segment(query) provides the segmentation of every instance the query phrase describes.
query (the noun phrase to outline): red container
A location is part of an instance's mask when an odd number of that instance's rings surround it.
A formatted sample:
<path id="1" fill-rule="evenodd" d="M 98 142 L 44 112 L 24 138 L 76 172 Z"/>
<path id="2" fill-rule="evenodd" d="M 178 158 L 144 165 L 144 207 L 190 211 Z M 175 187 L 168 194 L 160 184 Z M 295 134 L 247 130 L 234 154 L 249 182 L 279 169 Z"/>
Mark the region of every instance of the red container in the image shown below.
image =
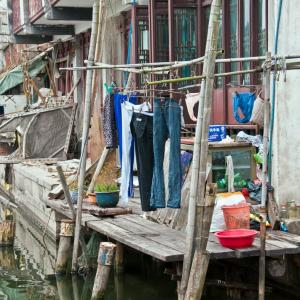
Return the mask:
<path id="1" fill-rule="evenodd" d="M 252 246 L 254 239 L 254 238 L 257 233 L 257 231 L 248 229 L 235 229 L 233 230 L 226 230 L 218 232 L 215 233 L 215 235 L 219 240 L 220 244 L 224 247 L 230 248 L 233 249 L 244 248 Z"/>
<path id="2" fill-rule="evenodd" d="M 226 205 L 222 206 L 223 213 L 226 226 L 227 230 L 238 229 L 249 229 L 250 225 L 250 204 L 246 203 L 239 203 L 239 204 L 227 206 Z"/>

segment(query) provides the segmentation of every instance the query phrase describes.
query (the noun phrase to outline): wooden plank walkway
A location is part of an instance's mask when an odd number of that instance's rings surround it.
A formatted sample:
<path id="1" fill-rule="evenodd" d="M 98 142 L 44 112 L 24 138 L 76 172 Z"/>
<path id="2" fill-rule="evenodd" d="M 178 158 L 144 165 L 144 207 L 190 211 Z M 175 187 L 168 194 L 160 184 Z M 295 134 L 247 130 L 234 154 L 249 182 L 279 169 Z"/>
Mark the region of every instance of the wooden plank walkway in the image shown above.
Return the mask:
<path id="1" fill-rule="evenodd" d="M 137 214 L 139 212 L 138 207 L 132 207 L 133 214 L 122 215 L 111 217 L 99 217 L 86 212 L 83 213 L 82 224 L 110 238 L 136 250 L 165 262 L 175 262 L 182 261 L 184 256 L 186 240 L 185 239 L 185 233 L 170 228 L 163 224 L 159 224 L 143 218 Z M 300 253 L 300 236 L 289 233 L 277 231 L 268 231 L 266 243 L 266 256 L 279 256 L 285 254 L 293 254 Z M 260 241 L 257 236 L 252 247 L 235 250 L 222 247 L 214 235 L 210 234 L 207 250 L 210 252 L 211 259 L 218 259 L 241 258 L 259 256 Z M 47 205 L 59 213 L 69 218 L 71 217 L 71 213 L 65 206 L 64 202 L 60 200 L 48 200 Z M 136 201 L 133 201 L 133 206 L 136 206 Z"/>

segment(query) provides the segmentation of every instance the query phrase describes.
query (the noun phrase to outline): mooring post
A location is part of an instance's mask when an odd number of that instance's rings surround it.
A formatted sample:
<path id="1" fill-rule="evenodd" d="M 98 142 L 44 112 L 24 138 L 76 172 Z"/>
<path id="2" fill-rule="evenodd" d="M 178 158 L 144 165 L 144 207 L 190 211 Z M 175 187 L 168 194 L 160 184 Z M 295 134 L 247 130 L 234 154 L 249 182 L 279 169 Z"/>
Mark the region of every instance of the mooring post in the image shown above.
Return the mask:
<path id="1" fill-rule="evenodd" d="M 68 261 L 70 255 L 71 243 L 74 232 L 74 221 L 72 220 L 65 219 L 61 221 L 60 238 L 58 252 L 56 261 L 55 272 L 57 274 L 65 274 L 66 272 Z"/>
<path id="2" fill-rule="evenodd" d="M 113 264 L 116 246 L 115 244 L 108 242 L 101 242 L 100 245 L 98 259 L 98 265 L 97 272 L 95 278 L 92 295 L 91 300 L 102 299 L 103 299 L 108 282 L 109 275 L 111 267 L 112 263 Z"/>
<path id="3" fill-rule="evenodd" d="M 124 245 L 119 242 L 117 242 L 116 245 L 115 266 L 114 264 L 115 270 L 115 272 L 118 274 L 123 273 L 124 269 Z"/>

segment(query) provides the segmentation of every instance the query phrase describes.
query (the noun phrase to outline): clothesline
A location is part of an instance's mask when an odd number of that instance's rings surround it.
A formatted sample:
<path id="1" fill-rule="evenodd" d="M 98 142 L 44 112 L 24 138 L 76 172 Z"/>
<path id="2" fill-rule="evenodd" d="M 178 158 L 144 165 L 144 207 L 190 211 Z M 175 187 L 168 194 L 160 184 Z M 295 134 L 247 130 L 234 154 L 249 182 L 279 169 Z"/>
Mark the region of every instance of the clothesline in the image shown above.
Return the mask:
<path id="1" fill-rule="evenodd" d="M 74 71 L 94 69 L 109 69 L 117 71 L 125 72 L 129 72 L 141 74 L 146 73 L 160 72 L 183 67 L 194 64 L 203 62 L 206 56 L 203 56 L 198 58 L 187 61 L 160 62 L 150 63 L 126 64 L 119 64 L 113 65 L 100 62 L 94 62 L 94 66 L 72 67 L 67 67 L 58 69 L 61 71 Z M 232 58 L 228 58 L 216 59 L 216 63 L 233 63 L 237 62 L 260 61 L 266 59 L 266 56 L 257 56 L 255 57 L 248 57 Z M 299 59 L 300 55 L 289 55 L 285 56 L 272 56 L 272 60 L 280 60 Z M 86 64 L 89 61 L 85 61 Z M 140 67 L 142 69 L 136 69 Z M 159 68 L 152 68 L 157 67 Z"/>

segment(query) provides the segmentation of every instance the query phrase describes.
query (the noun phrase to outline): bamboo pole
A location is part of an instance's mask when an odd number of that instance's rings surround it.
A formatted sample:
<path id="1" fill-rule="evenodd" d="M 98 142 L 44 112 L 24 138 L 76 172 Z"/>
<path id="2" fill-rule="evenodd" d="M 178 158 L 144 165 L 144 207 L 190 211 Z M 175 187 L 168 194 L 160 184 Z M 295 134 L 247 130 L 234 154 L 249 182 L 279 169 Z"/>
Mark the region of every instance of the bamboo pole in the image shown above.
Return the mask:
<path id="1" fill-rule="evenodd" d="M 176 83 L 184 81 L 190 81 L 197 80 L 205 78 L 205 75 L 200 75 L 198 76 L 183 77 L 181 78 L 169 79 L 157 81 L 147 82 L 147 85 L 155 85 L 171 83 Z M 260 67 L 256 67 L 258 68 L 253 69 L 237 71 L 223 73 L 211 74 L 212 78 L 223 77 L 234 75 L 247 74 L 260 72 L 262 71 Z"/>
<path id="2" fill-rule="evenodd" d="M 99 175 L 102 169 L 106 159 L 109 152 L 109 149 L 105 147 L 101 155 L 97 165 L 96 169 L 94 173 L 87 192 L 92 193 L 96 182 L 97 178 Z"/>
<path id="3" fill-rule="evenodd" d="M 180 288 L 178 292 L 179 299 L 183 299 L 187 288 L 191 265 L 194 247 L 195 222 L 196 218 L 196 204 L 198 187 L 199 175 L 200 159 L 203 151 L 202 146 L 203 140 L 207 142 L 207 133 L 203 138 L 202 130 L 204 122 L 203 118 L 204 108 L 204 102 L 207 102 L 207 97 L 210 93 L 207 93 L 207 83 L 211 83 L 209 84 L 211 95 L 212 91 L 213 75 L 212 77 L 215 65 L 216 52 L 219 18 L 221 6 L 221 0 L 214 0 L 211 6 L 211 10 L 207 38 L 204 64 L 203 69 L 203 75 L 206 75 L 202 79 L 200 91 L 199 104 L 199 108 L 197 120 L 193 154 L 191 177 L 191 181 L 188 216 L 186 245 L 187 246 L 183 264 L 182 277 Z M 205 184 L 206 178 L 204 176 L 203 184 Z M 205 173 L 206 171 L 206 162 L 205 164 Z"/>
<path id="4" fill-rule="evenodd" d="M 83 193 L 84 193 L 83 187 L 84 187 L 85 174 L 87 153 L 87 149 L 86 144 L 88 139 L 90 123 L 91 111 L 91 96 L 93 71 L 88 69 L 86 77 L 85 106 L 83 122 L 82 143 L 82 160 L 80 166 L 80 171 L 78 183 L 79 191 L 78 200 L 76 221 L 75 226 L 75 231 L 73 252 L 72 263 L 72 272 L 76 272 L 77 268 L 78 253 L 79 243 L 79 237 L 81 228 L 82 212 Z M 89 56 L 88 57 L 89 61 L 88 66 L 94 65 L 93 64 L 95 53 L 95 48 L 97 33 L 99 25 L 98 23 L 99 9 L 99 1 L 102 6 L 104 1 L 105 0 L 95 0 L 93 6 L 93 16 L 91 36 L 89 52 Z"/>
<path id="5" fill-rule="evenodd" d="M 103 89 L 102 77 L 102 70 L 95 70 L 93 73 L 92 88 L 91 119 L 91 128 L 90 132 L 91 146 L 91 151 L 90 155 L 93 162 L 99 156 L 105 147 L 102 125 L 102 117 L 101 102 Z M 105 45 L 104 41 L 106 32 L 107 8 L 105 5 L 100 6 L 99 19 L 99 24 L 102 23 L 102 26 L 99 26 L 97 37 L 96 47 L 95 54 L 95 61 L 101 60 L 103 55 L 104 45 Z"/>
<path id="6" fill-rule="evenodd" d="M 119 64 L 115 65 L 97 62 L 92 66 L 73 67 L 69 67 L 59 68 L 60 71 L 73 71 L 93 69 L 111 69 L 117 71 L 129 72 L 138 73 L 145 73 L 149 72 L 149 73 L 158 71 L 162 68 L 151 68 L 157 66 L 164 66 L 168 67 L 169 66 L 168 70 L 171 68 L 175 68 L 184 67 L 188 65 L 195 63 L 201 63 L 205 60 L 205 55 L 204 57 L 200 57 L 193 60 L 192 59 L 193 63 L 191 61 L 163 62 L 151 63 L 129 64 Z M 257 61 L 258 62 L 266 59 L 266 56 L 258 56 L 254 57 L 246 57 L 234 58 L 216 59 L 216 63 L 225 63 L 246 62 L 253 62 Z M 289 55 L 285 56 L 272 56 L 272 59 L 278 60 L 283 59 L 287 60 L 300 58 L 300 55 Z M 137 69 L 141 67 L 141 70 Z M 87 63 L 87 61 L 84 62 Z"/>
<path id="7" fill-rule="evenodd" d="M 263 155 L 262 178 L 262 185 L 261 208 L 261 217 L 262 219 L 260 223 L 260 239 L 261 243 L 260 247 L 259 270 L 259 300 L 264 300 L 265 296 L 265 251 L 266 229 L 266 212 L 267 190 L 268 162 L 269 137 L 270 131 L 270 76 L 272 64 L 271 55 L 270 51 L 267 54 L 267 58 L 264 65 L 264 84 L 265 88 L 264 103 L 264 122 L 263 145 Z"/>
<path id="8" fill-rule="evenodd" d="M 207 245 L 208 241 L 211 223 L 214 208 L 216 193 L 216 184 L 209 184 L 206 189 L 206 193 L 205 202 L 203 207 L 197 207 L 197 216 L 201 216 L 201 232 L 195 241 L 196 245 L 195 253 L 192 265 L 185 299 L 201 299 L 203 291 L 205 280 L 210 258 L 209 254 L 206 250 Z"/>
<path id="9" fill-rule="evenodd" d="M 58 164 L 56 168 L 60 179 L 60 181 L 64 192 L 65 198 L 72 213 L 72 220 L 75 221 L 76 219 L 76 212 L 74 208 L 69 190 L 65 177 L 63 173 L 62 167 L 59 165 Z M 89 262 L 87 254 L 87 247 L 84 238 L 80 232 L 79 240 L 82 250 L 84 256 L 86 261 L 86 263 L 89 267 Z"/>

